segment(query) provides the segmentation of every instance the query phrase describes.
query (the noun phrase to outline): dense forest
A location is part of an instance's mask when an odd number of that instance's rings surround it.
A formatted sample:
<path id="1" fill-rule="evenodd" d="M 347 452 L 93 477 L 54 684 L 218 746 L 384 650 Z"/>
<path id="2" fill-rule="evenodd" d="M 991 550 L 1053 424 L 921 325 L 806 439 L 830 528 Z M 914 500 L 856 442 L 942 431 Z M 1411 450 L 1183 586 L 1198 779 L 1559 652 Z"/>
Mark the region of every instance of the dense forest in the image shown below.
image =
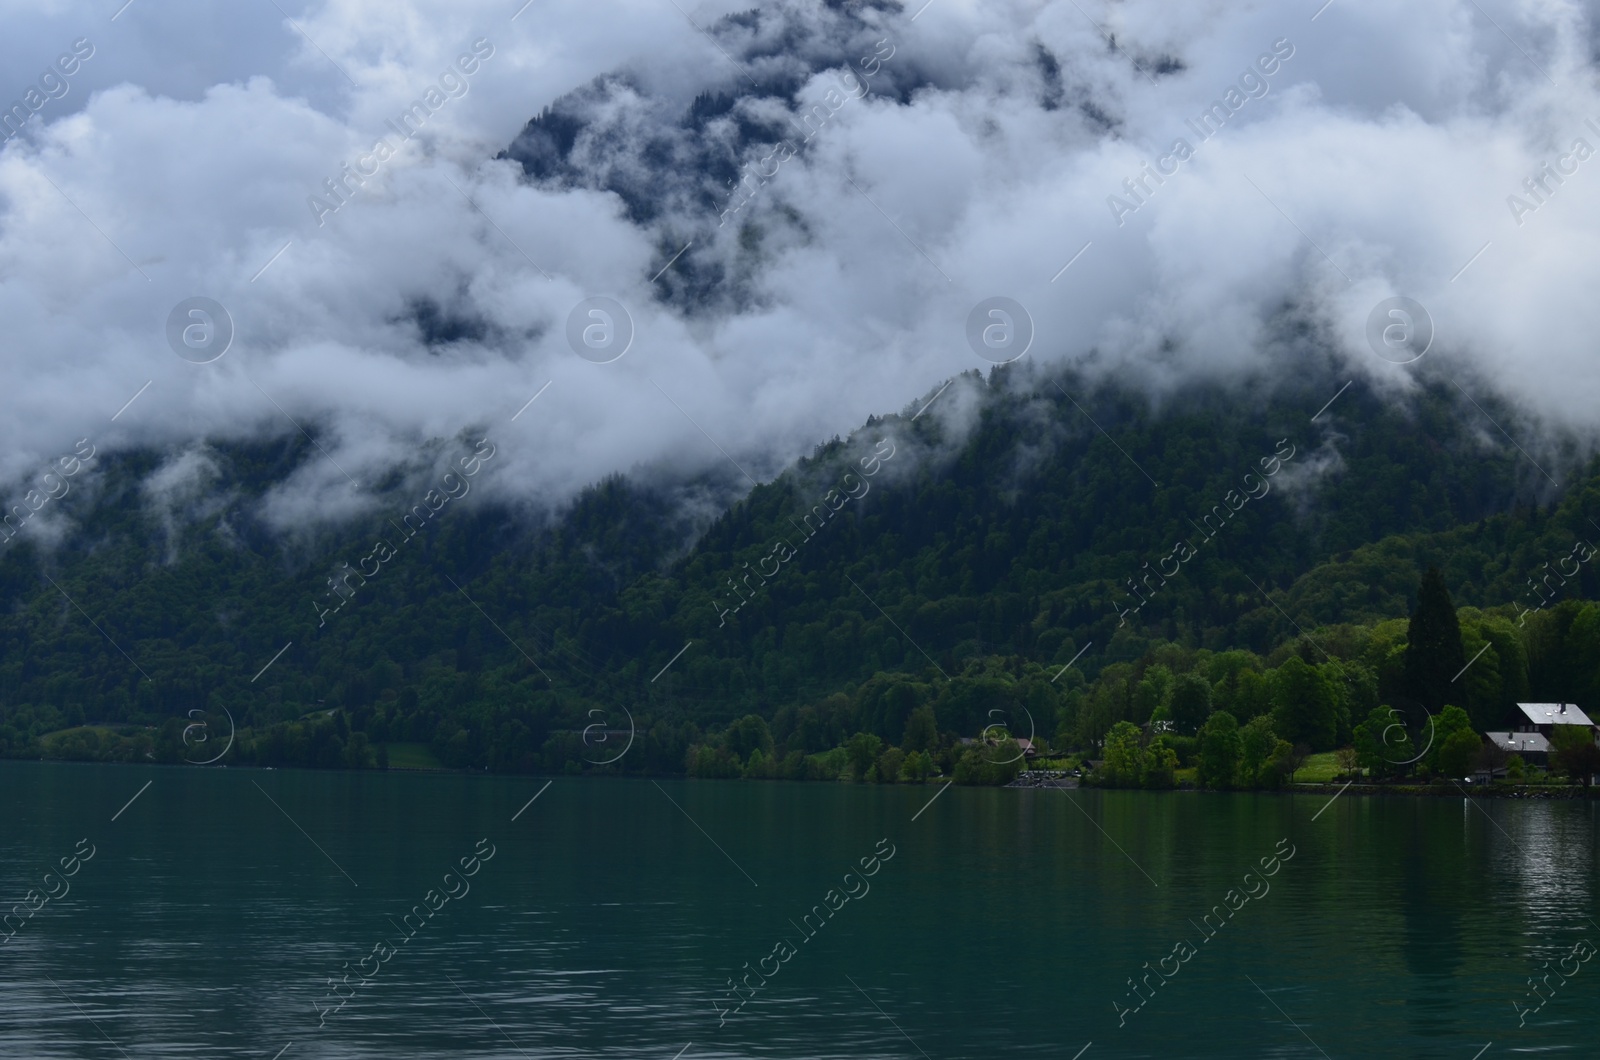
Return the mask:
<path id="1" fill-rule="evenodd" d="M 600 771 L 917 780 L 935 770 L 994 780 L 993 762 L 961 742 L 995 727 L 1060 748 L 1115 751 L 1117 724 L 1170 720 L 1173 740 L 1198 739 L 1212 713 L 1226 713 L 1270 761 L 1279 740 L 1319 750 L 1349 744 L 1374 708 L 1393 705 L 1420 717 L 1405 670 L 1405 629 L 1425 568 L 1437 565 L 1457 612 L 1468 669 L 1449 698 L 1479 729 L 1501 724 L 1518 697 L 1600 703 L 1600 586 L 1591 563 L 1598 464 L 1544 451 L 1537 467 L 1485 421 L 1518 428 L 1514 413 L 1439 381 L 1400 399 L 1352 386 L 1331 412 L 1310 418 L 1333 389 L 1192 391 L 1157 402 L 1130 390 L 1012 366 L 958 380 L 947 415 L 888 415 L 824 446 L 701 525 L 684 499 L 723 488 L 715 479 L 669 487 L 618 477 L 593 486 L 560 513 L 535 513 L 465 496 L 466 477 L 515 473 L 473 432 L 433 444 L 421 475 L 395 473 L 360 524 L 285 535 L 259 519 L 261 499 L 318 452 L 305 441 L 96 456 L 54 507 L 56 537 L 8 527 L 0 551 L 0 756 L 205 761 L 234 730 L 224 763 L 366 768 L 387 764 L 390 745 L 421 746 L 443 766 L 501 771 Z M 181 456 L 208 469 L 191 496 L 150 488 Z"/>

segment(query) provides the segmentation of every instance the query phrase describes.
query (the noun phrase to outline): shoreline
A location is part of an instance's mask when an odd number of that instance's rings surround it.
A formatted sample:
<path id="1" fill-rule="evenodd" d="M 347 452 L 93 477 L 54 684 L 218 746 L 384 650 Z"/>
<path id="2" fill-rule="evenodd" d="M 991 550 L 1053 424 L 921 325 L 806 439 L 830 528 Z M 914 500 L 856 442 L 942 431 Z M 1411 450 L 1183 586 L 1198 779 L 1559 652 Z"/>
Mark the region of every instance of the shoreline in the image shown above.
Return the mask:
<path id="1" fill-rule="evenodd" d="M 0 758 L 0 769 L 7 762 L 76 766 L 90 766 L 225 769 L 298 772 L 322 774 L 368 774 L 401 773 L 416 775 L 551 779 L 665 779 L 748 783 L 842 784 L 889 788 L 947 786 L 999 790 L 1084 790 L 1142 792 L 1152 794 L 1195 793 L 1199 794 L 1312 795 L 1340 795 L 1383 796 L 1582 800 L 1600 798 L 1600 785 L 1495 785 L 1466 787 L 1451 783 L 1376 784 L 1317 782 L 1296 784 L 1276 789 L 1217 789 L 1186 785 L 1169 788 L 1103 788 L 1074 777 L 1030 777 L 1025 773 L 1005 785 L 958 784 L 949 776 L 936 776 L 917 783 L 880 784 L 842 779 L 830 781 L 765 778 L 704 778 L 675 773 L 586 772 L 574 775 L 550 775 L 539 773 L 499 773 L 466 769 L 390 766 L 387 770 L 263 765 L 253 763 L 197 765 L 193 763 L 104 761 L 57 758 Z"/>
<path id="2" fill-rule="evenodd" d="M 1307 794 L 1336 796 L 1345 793 L 1369 796 L 1394 795 L 1421 797 L 1477 797 L 1519 799 L 1575 799 L 1600 798 L 1600 787 L 1585 787 L 1581 785 L 1511 785 L 1502 783 L 1465 787 L 1453 782 L 1421 782 L 1400 784 L 1313 782 L 1293 784 L 1277 789 L 1231 789 L 1226 791 L 1189 785 L 1166 788 L 1105 788 L 1083 784 L 1081 778 L 1052 775 L 1030 775 L 1025 772 L 1002 788 L 1026 790 L 1064 790 L 1085 789 L 1109 791 L 1185 792 L 1219 794 L 1256 794 L 1279 795 Z"/>

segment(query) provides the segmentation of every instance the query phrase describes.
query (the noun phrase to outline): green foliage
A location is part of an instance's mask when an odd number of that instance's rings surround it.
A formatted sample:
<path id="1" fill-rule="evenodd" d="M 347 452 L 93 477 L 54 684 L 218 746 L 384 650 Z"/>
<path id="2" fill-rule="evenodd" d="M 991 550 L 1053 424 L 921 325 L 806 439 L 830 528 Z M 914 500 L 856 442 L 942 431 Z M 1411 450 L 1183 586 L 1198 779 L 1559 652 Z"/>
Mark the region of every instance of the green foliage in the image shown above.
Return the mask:
<path id="1" fill-rule="evenodd" d="M 1365 721 L 1355 727 L 1354 746 L 1359 764 L 1371 777 L 1380 778 L 1403 772 L 1416 757 L 1414 745 L 1400 712 L 1389 706 L 1379 706 L 1370 711 Z"/>
<path id="2" fill-rule="evenodd" d="M 1198 766 L 1198 779 L 1202 785 L 1225 790 L 1234 787 L 1241 755 L 1241 739 L 1236 719 L 1225 710 L 1213 713 L 1201 730 Z"/>
<path id="3" fill-rule="evenodd" d="M 1156 711 L 1166 705 L 1173 686 L 1173 673 L 1165 664 L 1155 663 L 1146 668 L 1134 694 L 1132 719 L 1140 725 L 1153 719 Z"/>
<path id="4" fill-rule="evenodd" d="M 1174 751 L 1178 758 L 1180 768 L 1188 768 L 1193 766 L 1198 752 L 1199 742 L 1198 735 L 1192 736 L 1185 736 L 1173 734 L 1167 734 L 1162 737 L 1168 747 Z"/>
<path id="5" fill-rule="evenodd" d="M 846 747 L 851 774 L 857 781 L 865 779 L 869 769 L 873 767 L 883 749 L 883 740 L 874 734 L 859 731 L 850 740 Z"/>
<path id="6" fill-rule="evenodd" d="M 1179 761 L 1177 752 L 1170 746 L 1167 736 L 1163 735 L 1154 738 L 1146 749 L 1143 764 L 1143 786 L 1152 789 L 1166 789 L 1176 786 L 1176 773 Z"/>
<path id="7" fill-rule="evenodd" d="M 758 753 L 769 757 L 774 751 L 773 737 L 766 721 L 757 715 L 751 714 L 740 719 L 728 727 L 724 736 L 724 746 L 735 756 L 741 760 L 746 760 Z"/>
<path id="8" fill-rule="evenodd" d="M 1433 742 L 1425 761 L 1434 773 L 1459 779 L 1466 773 L 1481 746 L 1468 715 L 1461 707 L 1446 705 L 1435 718 L 1433 724 Z"/>
<path id="9" fill-rule="evenodd" d="M 1465 703 L 1466 709 L 1475 726 L 1481 729 L 1490 729 L 1500 722 L 1506 711 L 1500 697 L 1506 681 L 1501 673 L 1500 654 L 1486 635 L 1480 623 L 1470 621 L 1462 625 L 1463 650 L 1472 662 L 1455 682 L 1455 695 Z"/>
<path id="10" fill-rule="evenodd" d="M 688 768 L 688 774 L 693 777 L 712 779 L 727 779 L 742 776 L 742 767 L 737 758 L 724 748 L 703 745 L 693 749 Z"/>
<path id="11" fill-rule="evenodd" d="M 953 779 L 957 784 L 970 785 L 1001 785 L 1011 782 L 1022 769 L 1020 746 L 1013 739 L 1004 739 L 993 745 L 980 744 L 969 747 L 959 756 L 953 771 Z"/>
<path id="12" fill-rule="evenodd" d="M 1574 780 L 1581 780 L 1586 787 L 1595 773 L 1600 772 L 1600 747 L 1596 746 L 1594 737 L 1588 727 L 1572 725 L 1559 725 L 1554 728 L 1551 743 L 1552 765 Z"/>
<path id="13" fill-rule="evenodd" d="M 1460 624 L 1441 570 L 1431 565 L 1424 574 L 1418 593 L 1417 605 L 1411 616 L 1407 637 L 1405 672 L 1408 691 L 1431 713 L 1440 709 L 1452 683 L 1466 664 Z"/>
<path id="14" fill-rule="evenodd" d="M 906 755 L 901 766 L 899 779 L 903 782 L 912 783 L 923 783 L 932 775 L 933 765 L 931 757 L 924 751 L 914 751 Z"/>
<path id="15" fill-rule="evenodd" d="M 1287 748 L 1292 746 L 1276 737 L 1271 717 L 1264 715 L 1252 719 L 1238 730 L 1239 756 L 1235 779 L 1238 786 L 1246 788 L 1275 788 L 1281 786 L 1284 777 L 1276 771 L 1275 755 L 1281 743 Z"/>
<path id="16" fill-rule="evenodd" d="M 417 499 L 404 474 L 377 487 L 388 510 L 355 525 L 309 524 L 289 540 L 255 516 L 275 488 L 323 455 L 307 440 L 216 446 L 217 492 L 237 502 L 174 524 L 145 504 L 140 484 L 165 458 L 155 451 L 99 458 L 96 486 L 60 499 L 65 536 L 47 557 L 24 531 L 0 557 L 0 755 L 183 762 L 188 711 L 229 709 L 240 730 L 228 763 L 333 768 L 404 767 L 402 747 L 426 753 L 429 766 L 514 773 L 582 771 L 828 779 L 951 772 L 974 752 L 955 748 L 1000 716 L 1016 735 L 1031 715 L 1039 737 L 1093 755 L 1114 728 L 1169 712 L 1179 731 L 1142 747 L 1144 778 L 1163 773 L 1166 750 L 1202 764 L 1208 705 L 1245 725 L 1266 716 L 1279 737 L 1329 749 L 1380 702 L 1403 704 L 1409 670 L 1444 672 L 1454 622 L 1456 651 L 1487 649 L 1449 694 L 1479 726 L 1521 698 L 1561 699 L 1600 711 L 1600 584 L 1592 566 L 1546 578 L 1537 601 L 1524 584 L 1583 533 L 1596 467 L 1560 477 L 1575 484 L 1555 507 L 1531 507 L 1513 454 L 1483 454 L 1450 386 L 1423 385 L 1402 408 L 1354 386 L 1339 406 L 1353 428 L 1338 442 L 1343 470 L 1317 478 L 1313 503 L 1295 510 L 1279 490 L 1251 503 L 1172 577 L 1151 576 L 1136 612 L 1126 583 L 1197 532 L 1192 522 L 1327 398 L 1322 378 L 1261 403 L 1196 389 L 1154 411 L 1138 394 L 1064 378 L 1071 402 L 1047 378 L 1009 369 L 977 381 L 973 430 L 957 437 L 936 417 L 885 416 L 754 489 L 707 525 L 694 520 L 720 485 L 695 481 L 679 496 L 613 477 L 543 523 L 473 497 L 409 535 L 390 520 Z M 813 535 L 796 523 L 881 438 L 903 448 L 871 488 Z M 345 573 L 381 537 L 396 538 L 397 558 L 372 577 Z M 1155 492 L 1072 402 L 1080 406 L 1171 486 Z M 798 546 L 776 576 L 753 575 L 778 539 Z M 355 594 L 323 622 L 332 572 Z M 1261 784 L 1277 746 L 1252 771 L 1219 783 Z M 1433 566 L 1408 626 L 1406 595 Z M 454 438 L 432 443 L 421 459 L 453 455 Z M 887 747 L 905 757 L 885 775 Z M 1488 409 L 1515 434 L 1515 415 Z M 968 761 L 967 778 L 994 772 Z"/>
<path id="17" fill-rule="evenodd" d="M 899 747 L 889 746 L 879 757 L 876 763 L 877 777 L 881 783 L 896 783 L 900 778 L 906 755 Z"/>
<path id="18" fill-rule="evenodd" d="M 1103 765 L 1097 775 L 1098 781 L 1106 786 L 1117 787 L 1139 787 L 1144 780 L 1145 766 L 1142 733 L 1139 727 L 1128 721 L 1121 721 L 1112 727 L 1106 738 L 1103 754 Z"/>
<path id="19" fill-rule="evenodd" d="M 773 766 L 761 748 L 757 746 L 750 754 L 740 774 L 744 779 L 771 779 L 774 772 Z"/>
<path id="20" fill-rule="evenodd" d="M 1339 730 L 1339 693 L 1324 670 L 1309 665 L 1301 658 L 1294 656 L 1285 661 L 1273 674 L 1271 683 L 1273 728 L 1293 743 L 1305 743 L 1315 750 L 1326 750 L 1334 746 Z"/>
<path id="21" fill-rule="evenodd" d="M 938 736 L 936 721 L 932 707 L 925 704 L 914 709 L 908 717 L 905 727 L 902 747 L 908 754 L 929 751 L 937 746 Z"/>
<path id="22" fill-rule="evenodd" d="M 1468 729 L 1454 732 L 1444 739 L 1437 752 L 1437 767 L 1440 775 L 1454 779 L 1464 779 L 1472 768 L 1482 749 L 1481 738 L 1474 732 Z"/>
<path id="23" fill-rule="evenodd" d="M 1173 687 L 1170 703 L 1172 720 L 1176 731 L 1183 735 L 1195 735 L 1209 716 L 1212 709 L 1212 690 L 1204 675 L 1197 673 L 1188 673 L 1177 679 Z"/>

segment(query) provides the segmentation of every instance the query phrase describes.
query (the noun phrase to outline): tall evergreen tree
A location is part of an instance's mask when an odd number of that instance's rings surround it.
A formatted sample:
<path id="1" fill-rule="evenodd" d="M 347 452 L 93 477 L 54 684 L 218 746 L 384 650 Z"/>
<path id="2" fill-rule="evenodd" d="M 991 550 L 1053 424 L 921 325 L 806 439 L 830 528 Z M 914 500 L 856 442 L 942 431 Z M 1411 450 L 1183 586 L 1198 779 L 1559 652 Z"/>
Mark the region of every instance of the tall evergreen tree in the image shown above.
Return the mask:
<path id="1" fill-rule="evenodd" d="M 1448 700 L 1451 683 L 1467 664 L 1457 615 L 1439 568 L 1430 566 L 1423 575 L 1419 588 L 1417 605 L 1409 620 L 1405 661 L 1407 685 L 1412 695 L 1431 713 L 1438 713 Z"/>

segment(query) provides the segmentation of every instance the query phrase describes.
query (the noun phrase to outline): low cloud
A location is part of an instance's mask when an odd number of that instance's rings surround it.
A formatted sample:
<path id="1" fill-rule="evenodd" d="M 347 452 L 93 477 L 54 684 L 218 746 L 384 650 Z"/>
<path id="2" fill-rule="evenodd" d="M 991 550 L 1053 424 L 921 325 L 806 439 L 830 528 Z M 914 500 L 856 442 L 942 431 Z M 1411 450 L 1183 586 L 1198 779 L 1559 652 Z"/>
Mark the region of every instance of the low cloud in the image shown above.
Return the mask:
<path id="1" fill-rule="evenodd" d="M 1577 139 L 1600 151 L 1594 5 L 1556 0 L 1480 13 L 1471 0 L 1420 0 L 1400 14 L 1376 0 L 1338 0 L 1313 20 L 1314 5 L 1124 2 L 893 5 L 784 2 L 726 19 L 734 6 L 540 3 L 511 18 L 505 2 L 331 0 L 270 17 L 137 2 L 111 22 L 100 4 L 68 2 L 8 11 L 7 67 L 30 77 L 83 35 L 98 48 L 71 86 L 0 151 L 0 309 L 8 323 L 0 479 L 17 484 L 86 435 L 105 451 L 313 434 L 323 450 L 270 493 L 265 514 L 283 528 L 375 511 L 370 485 L 398 467 L 424 473 L 437 446 L 491 435 L 504 460 L 484 489 L 546 509 L 612 472 L 678 481 L 712 471 L 734 492 L 773 475 L 797 455 L 986 362 L 966 344 L 966 314 L 997 294 L 1022 302 L 1037 328 L 1028 364 L 1069 365 L 1171 395 L 1197 380 L 1295 379 L 1314 357 L 1399 394 L 1425 365 L 1524 407 L 1554 430 L 1590 434 L 1599 378 L 1594 367 L 1600 157 L 1552 180 L 1540 165 L 1571 167 Z M 725 225 L 729 184 L 797 131 L 793 122 L 889 47 L 894 51 Z M 1371 308 L 1398 293 L 1425 305 L 1437 332 L 1424 361 L 1404 367 L 1375 356 L 1365 334 Z M 237 331 L 225 356 L 202 365 L 175 356 L 163 329 L 174 305 L 199 294 L 225 305 Z M 635 330 L 627 355 L 599 365 L 568 348 L 568 314 L 592 295 L 621 301 Z M 495 50 L 464 91 L 403 144 L 386 124 L 481 39 Z M 396 152 L 319 225 L 308 200 L 387 134 Z M 928 410 L 960 430 L 964 383 Z M 1193 155 L 1156 181 L 1146 175 L 1183 138 Z M 1189 125 L 1217 101 L 1229 115 L 1205 140 Z M 1240 76 L 1293 48 L 1262 91 Z"/>

